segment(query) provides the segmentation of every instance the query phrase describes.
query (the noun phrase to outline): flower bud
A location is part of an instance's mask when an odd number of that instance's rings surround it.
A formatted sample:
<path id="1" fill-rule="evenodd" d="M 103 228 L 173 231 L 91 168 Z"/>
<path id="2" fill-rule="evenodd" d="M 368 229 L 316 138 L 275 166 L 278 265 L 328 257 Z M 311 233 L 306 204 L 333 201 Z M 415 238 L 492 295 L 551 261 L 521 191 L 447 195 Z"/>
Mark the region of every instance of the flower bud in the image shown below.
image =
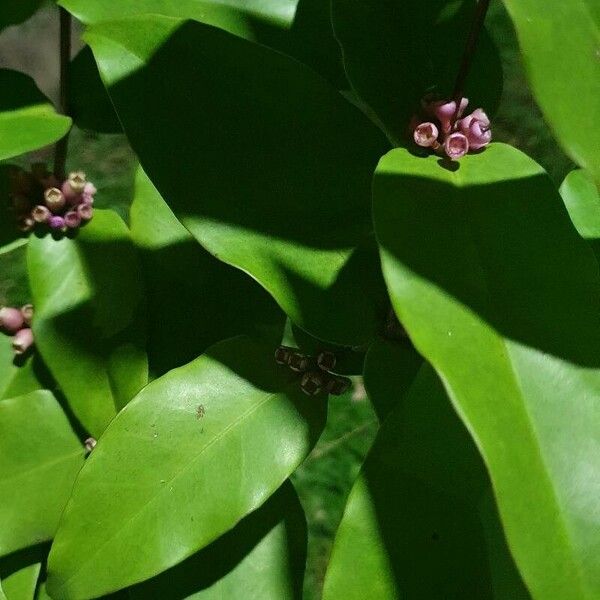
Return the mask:
<path id="1" fill-rule="evenodd" d="M 65 204 L 65 197 L 62 192 L 57 188 L 53 187 L 48 189 L 44 191 L 45 205 L 49 208 L 51 212 L 56 213 L 60 211 L 64 208 Z"/>
<path id="2" fill-rule="evenodd" d="M 81 193 L 78 193 L 73 190 L 68 180 L 67 180 L 62 183 L 61 189 L 67 203 L 71 206 L 75 206 L 81 201 L 82 195 Z"/>
<path id="3" fill-rule="evenodd" d="M 317 364 L 319 368 L 325 371 L 330 371 L 334 369 L 336 365 L 336 357 L 334 353 L 329 351 L 322 351 L 317 357 Z"/>
<path id="4" fill-rule="evenodd" d="M 331 377 L 327 382 L 326 386 L 326 390 L 329 394 L 338 396 L 342 395 L 347 392 L 351 385 L 351 380 L 347 378 L 343 377 Z"/>
<path id="5" fill-rule="evenodd" d="M 324 374 L 319 371 L 310 371 L 305 373 L 302 377 L 300 385 L 303 392 L 309 396 L 313 396 L 317 395 L 322 391 L 325 381 Z"/>
<path id="6" fill-rule="evenodd" d="M 31 212 L 31 216 L 33 220 L 37 223 L 46 223 L 51 218 L 52 214 L 46 206 L 42 205 L 38 205 L 33 208 Z"/>
<path id="7" fill-rule="evenodd" d="M 64 222 L 66 226 L 71 229 L 74 229 L 80 226 L 81 221 L 81 217 L 76 209 L 68 212 L 64 215 Z"/>
<path id="8" fill-rule="evenodd" d="M 434 115 L 439 120 L 442 127 L 442 132 L 448 134 L 452 128 L 452 121 L 456 112 L 456 102 L 454 101 L 447 102 L 443 101 L 439 101 L 428 104 L 426 107 L 427 112 Z M 461 117 L 468 104 L 468 98 L 461 98 L 460 105 L 457 116 L 456 114 L 457 119 Z"/>
<path id="9" fill-rule="evenodd" d="M 82 221 L 88 221 L 92 219 L 93 215 L 93 207 L 91 204 L 83 203 L 77 206 L 77 212 L 80 217 Z"/>
<path id="10" fill-rule="evenodd" d="M 287 365 L 293 351 L 291 348 L 285 346 L 281 346 L 275 350 L 275 360 L 277 364 L 282 365 Z"/>
<path id="11" fill-rule="evenodd" d="M 489 119 L 485 112 L 481 109 L 476 109 L 472 114 L 460 120 L 457 124 L 460 130 L 468 139 L 470 149 L 475 150 L 485 147 L 491 142 L 492 136 Z"/>
<path id="12" fill-rule="evenodd" d="M 34 308 L 32 304 L 26 304 L 21 307 L 20 312 L 23 317 L 24 323 L 28 326 L 30 326 L 32 322 L 34 312 Z"/>
<path id="13" fill-rule="evenodd" d="M 0 310 L 0 327 L 6 334 L 13 334 L 19 331 L 24 326 L 24 319 L 21 311 L 15 308 L 7 307 L 2 307 Z"/>
<path id="14" fill-rule="evenodd" d="M 34 342 L 32 330 L 29 328 L 25 328 L 18 331 L 14 336 L 12 342 L 12 346 L 15 354 L 20 355 L 24 354 L 33 344 Z"/>
<path id="15" fill-rule="evenodd" d="M 85 440 L 84 445 L 85 448 L 88 453 L 92 451 L 95 447 L 97 445 L 97 441 L 94 437 L 90 437 Z"/>
<path id="16" fill-rule="evenodd" d="M 292 352 L 290 356 L 288 361 L 288 365 L 293 371 L 298 372 L 302 372 L 309 368 L 310 361 L 309 357 L 300 353 L 296 352 Z"/>
<path id="17" fill-rule="evenodd" d="M 34 228 L 35 224 L 35 221 L 30 216 L 26 216 L 22 218 L 21 218 L 18 223 L 18 227 L 20 231 L 25 233 L 30 231 Z"/>
<path id="18" fill-rule="evenodd" d="M 81 171 L 72 172 L 68 175 L 67 181 L 71 189 L 75 194 L 80 194 L 84 192 L 85 186 L 87 182 L 85 173 Z"/>
<path id="19" fill-rule="evenodd" d="M 64 230 L 66 226 L 64 218 L 60 216 L 53 216 L 49 219 L 48 223 L 51 229 L 56 230 Z"/>
<path id="20" fill-rule="evenodd" d="M 433 147 L 438 143 L 437 140 L 439 133 L 438 129 L 435 124 L 429 122 L 419 123 L 414 130 L 413 137 L 416 144 L 422 147 Z"/>
<path id="21" fill-rule="evenodd" d="M 469 141 L 465 135 L 457 132 L 450 135 L 446 138 L 444 145 L 444 149 L 447 156 L 451 159 L 458 159 L 464 156 L 469 151 Z"/>

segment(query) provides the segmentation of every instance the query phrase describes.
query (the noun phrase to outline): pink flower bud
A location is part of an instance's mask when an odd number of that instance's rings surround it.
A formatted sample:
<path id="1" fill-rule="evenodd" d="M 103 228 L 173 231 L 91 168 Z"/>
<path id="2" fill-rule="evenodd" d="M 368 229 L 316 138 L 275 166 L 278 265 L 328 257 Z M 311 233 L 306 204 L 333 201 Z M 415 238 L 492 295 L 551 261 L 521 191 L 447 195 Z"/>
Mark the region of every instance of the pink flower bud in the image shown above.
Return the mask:
<path id="1" fill-rule="evenodd" d="M 459 130 L 468 138 L 470 150 L 476 150 L 486 146 L 491 142 L 492 136 L 489 119 L 485 112 L 481 109 L 476 109 L 472 114 L 462 119 L 458 123 Z"/>
<path id="2" fill-rule="evenodd" d="M 444 148 L 446 155 L 451 159 L 458 159 L 464 156 L 469 151 L 469 141 L 465 135 L 457 132 L 450 135 L 445 139 Z"/>
<path id="3" fill-rule="evenodd" d="M 34 207 L 31 212 L 31 216 L 33 220 L 37 223 L 46 223 L 51 218 L 52 214 L 47 207 L 42 205 L 37 205 L 39 206 Z"/>
<path id="4" fill-rule="evenodd" d="M 88 181 L 85 185 L 83 190 L 83 194 L 93 197 L 96 194 L 97 190 L 93 183 Z"/>
<path id="5" fill-rule="evenodd" d="M 34 227 L 35 225 L 35 221 L 30 216 L 26 216 L 19 220 L 18 226 L 19 230 L 23 232 L 27 232 L 31 231 Z"/>
<path id="6" fill-rule="evenodd" d="M 71 172 L 68 177 L 67 181 L 71 189 L 75 194 L 80 194 L 84 192 L 85 186 L 87 182 L 85 173 L 81 171 Z"/>
<path id="7" fill-rule="evenodd" d="M 44 192 L 44 196 L 46 205 L 53 213 L 57 213 L 63 209 L 65 205 L 65 198 L 62 192 L 57 188 L 49 188 Z"/>
<path id="8" fill-rule="evenodd" d="M 447 102 L 443 101 L 438 101 L 425 106 L 425 108 L 429 114 L 432 114 L 439 120 L 442 127 L 442 132 L 446 134 L 450 132 L 452 128 L 452 119 L 454 118 L 456 111 L 456 102 L 454 101 Z M 461 117 L 469 102 L 467 98 L 462 98 L 458 112 L 457 118 Z"/>
<path id="9" fill-rule="evenodd" d="M 32 304 L 26 304 L 21 307 L 20 311 L 24 321 L 26 325 L 30 326 L 32 322 L 34 312 L 34 308 Z"/>
<path id="10" fill-rule="evenodd" d="M 16 355 L 22 355 L 33 345 L 34 341 L 32 330 L 29 328 L 25 328 L 18 331 L 13 338 L 12 343 L 13 350 Z"/>
<path id="11" fill-rule="evenodd" d="M 79 216 L 82 221 L 88 221 L 92 219 L 93 215 L 93 206 L 85 202 L 77 206 L 77 212 Z"/>
<path id="12" fill-rule="evenodd" d="M 439 132 L 435 124 L 429 122 L 425 122 L 418 125 L 414 130 L 413 136 L 416 144 L 422 147 L 432 147 L 436 145 Z"/>
<path id="13" fill-rule="evenodd" d="M 68 180 L 62 183 L 61 189 L 67 203 L 71 206 L 75 206 L 81 201 L 82 195 L 81 193 L 78 193 L 73 190 Z"/>
<path id="14" fill-rule="evenodd" d="M 68 212 L 64 216 L 64 220 L 65 224 L 68 228 L 73 229 L 79 227 L 81 221 L 81 217 L 76 209 Z"/>
<path id="15" fill-rule="evenodd" d="M 64 218 L 60 216 L 53 216 L 49 219 L 48 223 L 51 229 L 58 230 L 62 230 L 66 227 Z"/>
<path id="16" fill-rule="evenodd" d="M 6 334 L 13 334 L 19 331 L 24 326 L 24 319 L 21 311 L 15 308 L 7 307 L 0 308 L 0 327 Z"/>

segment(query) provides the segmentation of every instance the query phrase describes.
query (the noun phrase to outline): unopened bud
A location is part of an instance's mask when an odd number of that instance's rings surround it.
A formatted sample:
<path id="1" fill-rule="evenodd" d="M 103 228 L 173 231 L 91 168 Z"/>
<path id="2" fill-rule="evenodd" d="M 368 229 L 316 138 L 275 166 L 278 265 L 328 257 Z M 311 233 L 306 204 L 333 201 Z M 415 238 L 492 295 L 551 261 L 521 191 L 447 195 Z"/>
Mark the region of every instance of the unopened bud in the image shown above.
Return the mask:
<path id="1" fill-rule="evenodd" d="M 63 209 L 65 205 L 65 197 L 61 191 L 57 188 L 53 187 L 45 190 L 44 195 L 46 205 L 53 213 L 57 213 Z"/>
<path id="2" fill-rule="evenodd" d="M 10 307 L 4 307 L 0 309 L 0 327 L 6 334 L 13 334 L 19 331 L 24 326 L 24 319 L 20 310 Z"/>
<path id="3" fill-rule="evenodd" d="M 438 144 L 439 131 L 435 124 L 428 122 L 418 124 L 414 130 L 413 137 L 416 144 L 422 147 L 432 147 Z"/>
<path id="4" fill-rule="evenodd" d="M 293 371 L 297 372 L 301 372 L 305 371 L 309 367 L 310 361 L 309 357 L 300 353 L 296 352 L 292 352 L 288 360 L 288 365 Z"/>
<path id="5" fill-rule="evenodd" d="M 328 380 L 326 385 L 326 389 L 329 394 L 338 396 L 343 394 L 347 392 L 351 385 L 351 380 L 347 378 L 343 377 L 333 377 Z"/>
<path id="6" fill-rule="evenodd" d="M 82 221 L 88 221 L 92 219 L 93 215 L 93 206 L 84 202 L 77 206 L 77 212 L 79 216 Z"/>
<path id="7" fill-rule="evenodd" d="M 30 326 L 32 322 L 34 312 L 34 308 L 32 304 L 26 304 L 21 307 L 20 311 L 24 321 L 26 325 Z"/>
<path id="8" fill-rule="evenodd" d="M 283 365 L 287 365 L 291 355 L 293 351 L 290 347 L 281 346 L 275 350 L 275 360 L 277 364 Z"/>
<path id="9" fill-rule="evenodd" d="M 450 132 L 452 128 L 452 121 L 455 116 L 455 112 L 457 118 L 461 117 L 469 102 L 467 98 L 462 98 L 460 102 L 460 106 L 457 113 L 456 101 L 444 102 L 445 101 L 431 103 L 427 108 L 427 111 L 435 116 L 440 122 L 442 127 L 442 131 L 446 134 Z"/>
<path id="10" fill-rule="evenodd" d="M 18 331 L 14 336 L 12 342 L 12 346 L 15 354 L 20 355 L 24 354 L 33 344 L 34 340 L 32 330 L 29 328 L 25 328 Z"/>
<path id="11" fill-rule="evenodd" d="M 92 451 L 95 447 L 97 445 L 97 441 L 94 437 L 90 437 L 85 440 L 84 445 L 85 448 L 88 453 Z"/>
<path id="12" fill-rule="evenodd" d="M 75 172 L 71 172 L 68 177 L 67 182 L 69 183 L 70 187 L 74 193 L 79 194 L 83 193 L 87 181 L 85 172 L 80 171 Z"/>
<path id="13" fill-rule="evenodd" d="M 26 216 L 26 217 L 21 218 L 18 223 L 18 226 L 19 230 L 25 233 L 30 231 L 34 228 L 35 224 L 35 221 L 30 216 Z"/>
<path id="14" fill-rule="evenodd" d="M 31 212 L 31 216 L 36 223 L 46 223 L 50 219 L 52 215 L 51 211 L 47 207 L 42 205 L 37 205 L 39 206 L 34 207 Z"/>
<path id="15" fill-rule="evenodd" d="M 319 368 L 325 371 L 330 371 L 334 369 L 336 365 L 336 357 L 334 353 L 329 351 L 322 351 L 317 357 L 317 364 Z"/>
<path id="16" fill-rule="evenodd" d="M 321 371 L 310 371 L 305 373 L 302 377 L 300 385 L 303 392 L 310 396 L 314 396 L 319 394 L 322 390 L 325 382 L 324 375 Z"/>
<path id="17" fill-rule="evenodd" d="M 469 141 L 465 135 L 457 132 L 450 135 L 446 138 L 444 145 L 444 149 L 447 156 L 451 159 L 458 159 L 466 155 L 469 149 Z"/>
<path id="18" fill-rule="evenodd" d="M 71 186 L 69 181 L 67 180 L 62 183 L 61 189 L 66 201 L 69 205 L 74 206 L 78 204 L 82 197 L 82 194 L 74 191 Z"/>
<path id="19" fill-rule="evenodd" d="M 489 119 L 485 112 L 481 109 L 476 109 L 472 114 L 460 120 L 457 124 L 460 130 L 467 138 L 469 142 L 469 149 L 476 150 L 485 147 L 491 142 L 492 136 Z"/>
<path id="20" fill-rule="evenodd" d="M 73 229 L 78 228 L 81 222 L 81 217 L 76 210 L 67 212 L 64 216 L 64 221 L 67 228 Z"/>
<path id="21" fill-rule="evenodd" d="M 66 227 L 64 218 L 60 216 L 53 216 L 49 219 L 48 223 L 51 229 L 56 230 L 62 230 Z"/>

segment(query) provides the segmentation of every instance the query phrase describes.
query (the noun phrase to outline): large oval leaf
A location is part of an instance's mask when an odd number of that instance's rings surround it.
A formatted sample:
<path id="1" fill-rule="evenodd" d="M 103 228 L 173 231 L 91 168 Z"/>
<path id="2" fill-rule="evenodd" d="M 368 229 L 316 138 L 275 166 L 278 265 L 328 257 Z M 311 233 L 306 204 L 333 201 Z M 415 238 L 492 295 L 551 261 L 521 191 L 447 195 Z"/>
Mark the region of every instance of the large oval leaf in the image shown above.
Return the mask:
<path id="1" fill-rule="evenodd" d="M 40 390 L 23 396 L 2 400 L 0 404 L 0 513 L 0 556 L 52 538 L 56 529 L 59 518 L 69 496 L 74 479 L 83 462 L 84 452 L 66 417 L 57 401 L 50 392 Z"/>
<path id="2" fill-rule="evenodd" d="M 288 481 L 261 507 L 246 517 L 232 530 L 204 549 L 159 576 L 128 590 L 131 600 L 145 600 L 149 598 L 176 598 L 183 600 L 301 600 L 306 558 L 307 533 L 304 513 L 292 485 Z"/>
<path id="3" fill-rule="evenodd" d="M 149 384 L 113 421 L 91 455 L 79 477 L 50 554 L 48 590 L 53 597 L 65 599 L 95 597 L 149 578 L 189 557 L 233 527 L 244 516 L 261 505 L 299 465 L 318 438 L 327 416 L 324 397 L 310 399 L 301 392 L 297 378 L 291 378 L 287 369 L 275 365 L 272 346 L 255 343 L 246 338 L 234 338 L 211 348 L 205 355 Z M 94 549 L 90 550 L 89 539 L 95 539 Z"/>
<path id="4" fill-rule="evenodd" d="M 137 174 L 134 199 L 131 209 L 131 231 L 133 240 L 141 250 L 147 285 L 148 323 L 148 351 L 151 371 L 156 375 L 160 375 L 197 357 L 209 346 L 223 339 L 241 334 L 264 337 L 276 344 L 281 338 L 284 325 L 284 316 L 270 296 L 255 282 L 239 271 L 217 260 L 200 246 L 176 218 L 140 167 Z"/>
<path id="5" fill-rule="evenodd" d="M 92 221 L 79 231 L 75 239 L 31 236 L 28 249 L 28 267 L 34 303 L 36 310 L 33 327 L 37 347 L 66 397 L 74 413 L 88 431 L 97 438 L 116 413 L 147 383 L 147 362 L 143 327 L 139 315 L 142 297 L 141 275 L 136 255 L 126 226 L 115 212 L 96 210 Z"/>
<path id="6" fill-rule="evenodd" d="M 405 370 L 406 354 L 403 348 L 388 342 L 378 342 L 378 351 L 366 362 L 365 383 L 370 399 L 376 404 L 395 405 L 381 429 L 350 496 L 336 539 L 325 584 L 324 600 L 345 599 L 394 600 L 404 598 L 458 598 L 512 600 L 529 598 L 509 554 L 492 498 L 490 482 L 477 449 L 453 409 L 435 372 L 429 365 L 423 367 L 411 386 L 398 372 Z"/>
<path id="7" fill-rule="evenodd" d="M 39 91 L 31 78 L 19 72 L 5 69 L 0 69 L 0 89 L 4 90 L 0 98 L 0 160 L 11 158 L 42 147 L 52 143 L 63 137 L 68 131 L 71 125 L 71 118 L 57 114 L 47 98 Z"/>
<path id="8" fill-rule="evenodd" d="M 349 345 L 366 343 L 376 331 L 384 298 L 376 255 L 372 243 L 368 184 L 375 162 L 387 146 L 383 135 L 357 110 L 312 71 L 277 52 L 198 23 L 182 24 L 167 18 L 149 17 L 92 26 L 87 36 L 127 134 L 149 176 L 185 227 L 216 257 L 249 273 L 264 286 L 293 321 L 322 339 Z M 158 136 L 148 124 L 167 120 L 171 125 Z"/>
<path id="9" fill-rule="evenodd" d="M 566 152 L 581 166 L 588 169 L 596 180 L 596 184 L 600 185 L 600 74 L 600 3 L 596 0 L 572 0 L 567 3 L 557 0 L 503 0 L 515 25 L 532 89 L 545 116 Z"/>
<path id="10" fill-rule="evenodd" d="M 476 5 L 476 0 L 457 1 L 453 0 L 379 0 L 375 2 L 363 2 L 356 0 L 332 0 L 332 18 L 335 34 L 342 48 L 346 74 L 355 92 L 374 111 L 389 137 L 397 145 L 406 145 L 408 126 L 412 116 L 419 111 L 421 98 L 427 93 L 436 92 L 446 98 L 451 97 Z M 473 107 L 482 106 L 489 112 L 494 112 L 502 90 L 502 70 L 498 53 L 484 30 L 465 89 Z"/>
<path id="11" fill-rule="evenodd" d="M 592 251 L 576 232 L 553 185 L 540 166 L 514 148 L 494 144 L 483 153 L 466 157 L 452 170 L 443 168 L 435 157 L 418 158 L 403 150 L 394 150 L 381 160 L 374 181 L 374 214 L 386 280 L 396 312 L 417 348 L 439 371 L 454 404 L 480 448 L 489 469 L 510 547 L 533 596 L 542 600 L 595 598 L 600 592 L 600 555 L 595 551 L 600 537 L 600 522 L 597 511 L 598 486 L 591 474 L 600 468 L 600 410 L 600 276 Z"/>

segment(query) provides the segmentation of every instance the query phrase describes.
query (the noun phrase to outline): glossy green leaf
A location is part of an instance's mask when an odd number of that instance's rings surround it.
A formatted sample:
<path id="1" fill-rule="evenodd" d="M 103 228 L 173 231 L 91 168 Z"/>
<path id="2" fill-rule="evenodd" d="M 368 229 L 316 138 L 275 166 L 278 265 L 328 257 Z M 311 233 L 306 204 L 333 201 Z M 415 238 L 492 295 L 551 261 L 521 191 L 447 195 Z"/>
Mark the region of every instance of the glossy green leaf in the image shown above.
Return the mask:
<path id="1" fill-rule="evenodd" d="M 1 582 L 0 580 L 0 600 L 7 600 L 6 595 L 4 593 Z"/>
<path id="2" fill-rule="evenodd" d="M 128 590 L 131 600 L 146 600 L 150 598 L 176 598 L 183 600 L 301 600 L 306 557 L 307 533 L 304 513 L 292 485 L 288 481 L 261 507 L 246 517 L 232 530 L 198 553 L 160 575 Z"/>
<path id="3" fill-rule="evenodd" d="M 572 0 L 566 3 L 559 0 L 503 0 L 515 26 L 532 90 L 547 120 L 567 154 L 581 166 L 589 170 L 598 185 L 600 185 L 600 74 L 600 3 L 596 0 Z"/>
<path id="4" fill-rule="evenodd" d="M 95 597 L 152 577 L 180 562 L 215 540 L 265 501 L 297 467 L 315 443 L 326 420 L 326 401 L 322 396 L 310 399 L 301 392 L 297 379 L 273 361 L 273 348 L 240 336 L 213 346 L 205 355 L 149 384 L 113 421 L 90 456 L 77 481 L 50 553 L 48 591 L 56 599 Z M 95 540 L 90 550 L 89 539 Z"/>
<path id="5" fill-rule="evenodd" d="M 255 282 L 239 271 L 217 260 L 200 246 L 176 218 L 140 167 L 136 177 L 135 195 L 131 210 L 131 231 L 133 240 L 141 250 L 147 286 L 148 321 L 150 325 L 148 333 L 148 351 L 151 371 L 156 375 L 160 375 L 197 357 L 209 346 L 223 339 L 240 334 L 264 337 L 275 344 L 280 340 L 284 324 L 284 316 L 270 296 Z"/>
<path id="6" fill-rule="evenodd" d="M 418 158 L 403 150 L 392 151 L 381 160 L 374 179 L 374 215 L 386 280 L 396 312 L 415 345 L 440 374 L 455 407 L 475 439 L 489 469 L 510 547 L 533 597 L 545 600 L 590 599 L 600 595 L 600 555 L 595 551 L 600 534 L 600 519 L 597 511 L 598 485 L 592 474 L 600 467 L 600 415 L 596 401 L 600 392 L 600 279 L 594 254 L 575 229 L 554 186 L 542 168 L 518 150 L 496 143 L 481 153 L 467 156 L 452 169 L 442 167 L 436 157 Z"/>
<path id="7" fill-rule="evenodd" d="M 44 0 L 4 0 L 0 5 L 0 30 L 8 26 L 18 24 L 30 18 L 38 9 L 42 5 Z"/>
<path id="8" fill-rule="evenodd" d="M 0 400 L 26 394 L 33 391 L 43 388 L 44 384 L 48 383 L 48 376 L 45 368 L 39 356 L 35 351 L 32 355 L 21 357 L 15 357 L 12 347 L 12 339 L 8 336 L 0 334 Z"/>
<path id="9" fill-rule="evenodd" d="M 73 481 L 83 462 L 83 449 L 59 404 L 50 392 L 40 390 L 23 396 L 2 400 L 0 404 L 0 513 L 0 556 L 52 538 L 56 529 L 59 518 L 69 496 Z"/>
<path id="10" fill-rule="evenodd" d="M 352 491 L 336 538 L 325 583 L 324 600 L 352 599 L 393 600 L 407 598 L 465 598 L 493 600 L 513 600 L 529 598 L 508 551 L 492 498 L 491 486 L 483 463 L 474 444 L 454 411 L 436 374 L 429 365 L 423 367 L 411 385 L 397 375 L 407 357 L 403 348 L 388 342 L 380 342 L 376 360 L 370 358 L 365 369 L 365 383 L 370 398 L 376 403 L 395 405 L 382 427 Z"/>
<path id="11" fill-rule="evenodd" d="M 115 212 L 96 210 L 92 221 L 80 230 L 74 239 L 31 236 L 28 249 L 28 267 L 34 303 L 36 310 L 33 326 L 37 348 L 66 397 L 75 415 L 92 435 L 98 437 L 116 414 L 147 382 L 147 362 L 143 327 L 139 320 L 143 293 L 139 264 L 126 226 Z"/>
<path id="12" fill-rule="evenodd" d="M 332 19 L 335 34 L 342 48 L 346 74 L 356 94 L 374 111 L 394 145 L 405 145 L 407 138 L 407 129 L 412 116 L 419 111 L 421 98 L 431 91 L 445 98 L 451 97 L 460 65 L 477 0 L 379 0 L 375 2 L 356 0 L 332 0 Z M 485 30 L 480 39 L 465 91 L 473 108 L 482 107 L 489 113 L 494 112 L 502 90 L 502 70 L 498 53 Z"/>
<path id="13" fill-rule="evenodd" d="M 206 249 L 223 261 L 246 271 L 267 289 L 292 320 L 321 339 L 348 345 L 367 343 L 379 327 L 380 312 L 385 299 L 371 233 L 369 182 L 375 162 L 387 146 L 383 137 L 365 117 L 309 69 L 278 53 L 198 23 L 180 23 L 166 18 L 148 17 L 93 26 L 87 35 L 126 132 L 145 169 L 179 219 Z M 160 135 L 147 123 L 170 122 Z"/>
<path id="14" fill-rule="evenodd" d="M 568 174 L 561 186 L 560 192 L 572 221 L 580 235 L 590 243 L 598 258 L 600 258 L 600 192 L 589 173 L 583 170 L 575 170 Z"/>
<path id="15" fill-rule="evenodd" d="M 0 87 L 3 91 L 0 97 L 0 160 L 8 159 L 42 147 L 57 141 L 67 133 L 71 125 L 71 119 L 67 117 L 57 114 L 47 98 L 39 91 L 31 78 L 21 73 L 6 69 L 0 69 Z"/>
<path id="16" fill-rule="evenodd" d="M 33 600 L 36 596 L 36 590 L 37 582 L 41 568 L 41 563 L 37 562 L 23 567 L 11 574 L 3 580 L 3 587 L 6 600 Z M 2 598 L 1 592 L 0 598 Z"/>

